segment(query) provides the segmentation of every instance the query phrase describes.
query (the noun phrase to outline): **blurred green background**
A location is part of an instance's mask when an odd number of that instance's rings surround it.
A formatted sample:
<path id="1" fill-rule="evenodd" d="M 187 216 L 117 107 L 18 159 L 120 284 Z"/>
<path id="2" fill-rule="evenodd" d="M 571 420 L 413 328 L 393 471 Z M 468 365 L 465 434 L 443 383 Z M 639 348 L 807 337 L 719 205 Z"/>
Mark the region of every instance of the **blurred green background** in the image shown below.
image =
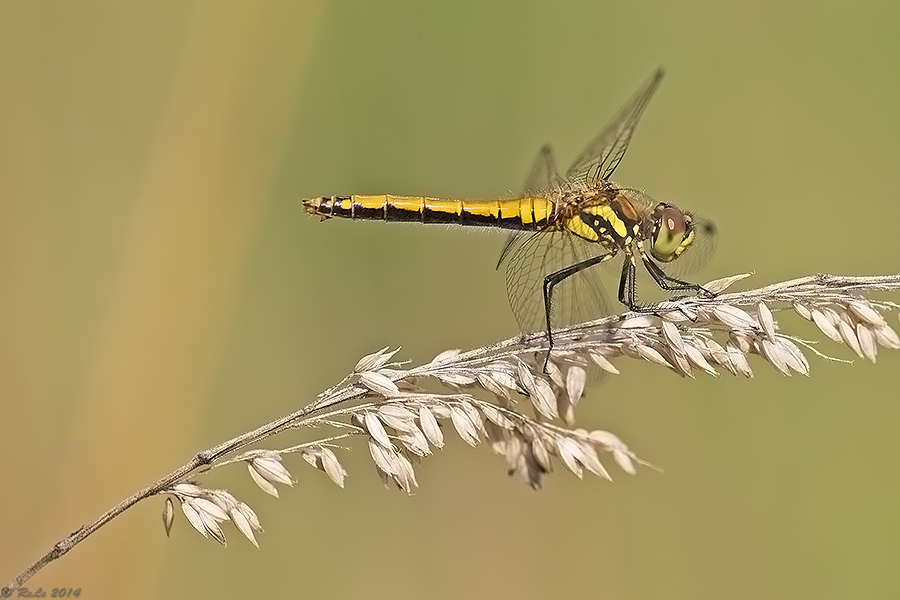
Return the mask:
<path id="1" fill-rule="evenodd" d="M 698 279 L 755 270 L 750 286 L 817 272 L 870 274 L 898 272 L 900 121 L 900 4 L 893 2 L 697 2 L 225 2 L 87 3 L 5 2 L 0 6 L 0 446 L 0 579 L 5 582 L 71 530 L 204 448 L 303 405 L 346 373 L 361 355 L 386 345 L 403 345 L 402 356 L 418 363 L 449 347 L 470 348 L 517 332 L 495 264 L 503 237 L 449 229 L 308 219 L 299 207 L 301 197 L 362 192 L 491 197 L 517 190 L 539 145 L 552 141 L 563 168 L 658 64 L 669 70 L 615 179 L 713 218 L 721 230 L 717 252 Z M 883 352 L 877 365 L 828 363 L 811 356 L 812 377 L 786 379 L 756 359 L 756 379 L 680 379 L 657 367 L 621 360 L 622 375 L 591 391 L 578 410 L 580 425 L 612 430 L 666 474 L 644 469 L 634 478 L 613 470 L 617 482 L 580 481 L 560 468 L 539 494 L 505 475 L 503 459 L 455 440 L 419 469 L 420 491 L 411 497 L 381 487 L 363 444 L 342 457 L 351 475 L 343 492 L 297 459 L 287 461 L 299 483 L 276 501 L 256 489 L 240 466 L 222 470 L 203 482 L 227 488 L 256 509 L 266 529 L 258 551 L 229 527 L 229 549 L 200 538 L 180 516 L 168 541 L 159 520 L 161 500 L 141 504 L 28 583 L 30 588 L 81 587 L 86 598 L 239 597 L 546 598 L 555 595 L 625 598 L 886 598 L 900 595 L 898 354 Z M 815 330 L 786 314 L 782 326 L 820 340 Z M 826 342 L 822 350 L 850 359 L 849 351 Z"/>

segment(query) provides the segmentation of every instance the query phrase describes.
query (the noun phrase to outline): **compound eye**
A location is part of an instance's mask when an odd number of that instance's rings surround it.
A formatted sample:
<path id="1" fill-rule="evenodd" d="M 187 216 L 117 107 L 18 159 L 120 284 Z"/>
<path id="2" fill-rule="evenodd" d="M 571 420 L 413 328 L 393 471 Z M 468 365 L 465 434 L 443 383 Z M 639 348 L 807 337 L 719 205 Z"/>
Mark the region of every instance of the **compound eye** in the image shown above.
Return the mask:
<path id="1" fill-rule="evenodd" d="M 689 230 L 689 220 L 680 210 L 672 206 L 665 206 L 658 213 L 654 228 L 650 249 L 653 257 L 662 262 L 669 262 L 678 256 L 680 249 L 688 236 Z"/>

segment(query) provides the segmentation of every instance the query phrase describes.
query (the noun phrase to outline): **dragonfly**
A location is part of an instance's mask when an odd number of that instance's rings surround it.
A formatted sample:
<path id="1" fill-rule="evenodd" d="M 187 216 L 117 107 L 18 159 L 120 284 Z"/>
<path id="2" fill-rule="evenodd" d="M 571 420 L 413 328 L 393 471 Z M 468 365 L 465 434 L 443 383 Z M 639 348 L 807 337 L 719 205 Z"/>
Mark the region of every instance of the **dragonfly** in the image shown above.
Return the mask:
<path id="1" fill-rule="evenodd" d="M 637 292 L 637 270 L 639 261 L 659 287 L 668 292 L 685 292 L 711 297 L 715 295 L 699 285 L 666 274 L 666 268 L 687 253 L 705 244 L 715 232 L 714 226 L 671 203 L 655 201 L 644 192 L 615 183 L 610 179 L 624 156 L 642 115 L 666 73 L 660 67 L 646 80 L 617 114 L 588 144 L 562 177 L 557 170 L 554 152 L 548 144 L 542 147 L 529 173 L 522 194 L 513 198 L 485 200 L 450 199 L 414 196 L 378 195 L 325 196 L 303 200 L 306 211 L 323 219 L 338 218 L 447 224 L 510 230 L 496 267 L 505 267 L 507 290 L 511 308 L 523 333 L 545 330 L 548 342 L 547 361 L 553 351 L 553 330 L 608 315 L 602 283 L 596 273 L 599 265 L 623 256 L 617 299 L 632 312 L 654 312 L 654 306 L 641 304 Z"/>

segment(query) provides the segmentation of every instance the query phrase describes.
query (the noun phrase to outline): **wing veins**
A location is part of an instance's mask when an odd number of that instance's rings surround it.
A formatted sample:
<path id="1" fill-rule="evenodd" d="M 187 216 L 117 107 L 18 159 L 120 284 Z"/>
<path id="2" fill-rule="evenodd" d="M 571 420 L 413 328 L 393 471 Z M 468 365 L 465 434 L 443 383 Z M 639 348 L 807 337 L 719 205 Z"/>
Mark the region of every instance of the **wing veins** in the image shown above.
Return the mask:
<path id="1" fill-rule="evenodd" d="M 590 184 L 600 180 L 606 180 L 611 176 L 621 161 L 625 153 L 643 112 L 663 79 L 665 72 L 659 67 L 638 90 L 619 112 L 597 135 L 584 149 L 573 162 L 566 174 L 566 181 L 580 181 Z"/>

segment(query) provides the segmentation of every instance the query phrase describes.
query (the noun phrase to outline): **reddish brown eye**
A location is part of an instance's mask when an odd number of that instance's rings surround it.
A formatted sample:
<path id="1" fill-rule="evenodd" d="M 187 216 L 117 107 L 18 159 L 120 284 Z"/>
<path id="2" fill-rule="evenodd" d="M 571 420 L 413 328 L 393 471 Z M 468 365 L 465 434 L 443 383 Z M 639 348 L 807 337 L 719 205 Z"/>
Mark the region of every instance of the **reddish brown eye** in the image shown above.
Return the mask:
<path id="1" fill-rule="evenodd" d="M 662 262 L 669 262 L 675 258 L 685 238 L 687 230 L 687 217 L 678 209 L 671 206 L 663 206 L 657 215 L 650 250 L 653 257 Z"/>
<path id="2" fill-rule="evenodd" d="M 682 212 L 676 208 L 672 207 L 667 207 L 662 212 L 662 220 L 668 230 L 673 237 L 682 237 L 686 229 L 686 224 L 684 216 Z"/>

